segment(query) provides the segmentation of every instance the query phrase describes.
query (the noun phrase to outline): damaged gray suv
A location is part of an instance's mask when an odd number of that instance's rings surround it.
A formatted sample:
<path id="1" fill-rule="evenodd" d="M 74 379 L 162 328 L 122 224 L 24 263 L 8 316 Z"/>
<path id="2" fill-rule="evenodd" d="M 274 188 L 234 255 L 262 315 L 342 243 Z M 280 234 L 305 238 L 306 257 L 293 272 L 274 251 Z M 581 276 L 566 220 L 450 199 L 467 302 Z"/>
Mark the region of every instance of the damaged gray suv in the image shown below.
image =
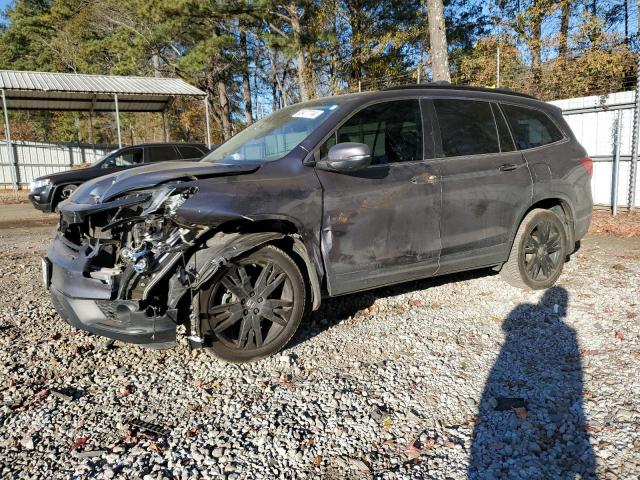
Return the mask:
<path id="1" fill-rule="evenodd" d="M 191 347 L 209 347 L 221 358 L 237 362 L 254 360 L 274 353 L 286 345 L 307 313 L 319 307 L 322 299 L 421 278 L 492 266 L 512 285 L 533 289 L 548 288 L 558 279 L 565 261 L 588 230 L 592 207 L 590 180 L 592 165 L 557 108 L 514 92 L 436 85 L 428 85 L 320 99 L 285 108 L 249 127 L 196 163 L 172 162 L 148 165 L 92 180 L 79 187 L 60 207 L 59 230 L 43 261 L 43 277 L 59 315 L 75 327 L 118 340 L 164 348 L 175 344 L 177 326 L 183 324 Z"/>

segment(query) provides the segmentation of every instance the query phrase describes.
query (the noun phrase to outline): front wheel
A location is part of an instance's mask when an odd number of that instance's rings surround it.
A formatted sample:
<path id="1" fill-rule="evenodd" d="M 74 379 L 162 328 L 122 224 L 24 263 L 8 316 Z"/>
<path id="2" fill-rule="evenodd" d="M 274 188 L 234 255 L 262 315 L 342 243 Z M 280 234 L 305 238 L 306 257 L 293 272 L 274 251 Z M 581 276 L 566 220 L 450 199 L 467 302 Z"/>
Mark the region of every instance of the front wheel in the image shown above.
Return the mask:
<path id="1" fill-rule="evenodd" d="M 533 209 L 523 220 L 516 234 L 509 258 L 500 271 L 503 279 L 514 286 L 535 289 L 545 289 L 551 287 L 558 279 L 562 271 L 567 253 L 566 249 L 567 241 L 565 228 L 560 218 L 552 211 L 541 209 Z"/>
<path id="2" fill-rule="evenodd" d="M 256 360 L 274 354 L 285 346 L 297 330 L 305 310 L 305 285 L 302 274 L 296 264 L 286 253 L 272 245 L 268 245 L 229 265 L 216 276 L 210 286 L 201 292 L 202 332 L 210 341 L 211 348 L 218 357 L 231 362 L 246 362 Z"/>

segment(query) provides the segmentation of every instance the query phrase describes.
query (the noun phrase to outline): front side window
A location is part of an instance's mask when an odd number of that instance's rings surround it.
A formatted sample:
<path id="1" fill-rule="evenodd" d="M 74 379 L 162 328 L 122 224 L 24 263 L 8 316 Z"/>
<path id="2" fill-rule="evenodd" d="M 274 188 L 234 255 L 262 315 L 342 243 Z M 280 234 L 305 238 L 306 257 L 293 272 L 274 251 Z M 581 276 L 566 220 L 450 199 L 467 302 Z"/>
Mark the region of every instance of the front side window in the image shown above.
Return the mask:
<path id="1" fill-rule="evenodd" d="M 378 104 L 367 107 L 357 113 L 341 126 L 320 148 L 320 157 L 325 159 L 330 148 L 337 143 L 350 142 L 367 144 L 372 155 L 372 165 L 423 160 L 423 133 L 420 106 L 418 100 L 398 100 Z"/>
<path id="2" fill-rule="evenodd" d="M 564 139 L 563 135 L 550 118 L 544 113 L 538 110 L 518 106 L 503 104 L 502 108 L 511 127 L 517 146 L 520 150 L 533 148 L 552 143 Z"/>
<path id="3" fill-rule="evenodd" d="M 125 167 L 134 165 L 142 163 L 143 157 L 143 150 L 140 148 L 136 148 L 132 149 L 129 149 L 108 160 L 104 165 L 104 168 L 113 167 Z"/>
<path id="4" fill-rule="evenodd" d="M 288 107 L 278 111 L 250 126 L 205 156 L 201 161 L 227 163 L 250 162 L 266 162 L 278 160 L 286 155 L 302 142 L 340 107 L 337 103 L 316 101 Z"/>
<path id="5" fill-rule="evenodd" d="M 445 157 L 487 154 L 500 152 L 497 130 L 490 103 L 481 101 L 450 99 L 435 99 L 433 102 L 438 120 L 441 136 L 443 153 Z"/>

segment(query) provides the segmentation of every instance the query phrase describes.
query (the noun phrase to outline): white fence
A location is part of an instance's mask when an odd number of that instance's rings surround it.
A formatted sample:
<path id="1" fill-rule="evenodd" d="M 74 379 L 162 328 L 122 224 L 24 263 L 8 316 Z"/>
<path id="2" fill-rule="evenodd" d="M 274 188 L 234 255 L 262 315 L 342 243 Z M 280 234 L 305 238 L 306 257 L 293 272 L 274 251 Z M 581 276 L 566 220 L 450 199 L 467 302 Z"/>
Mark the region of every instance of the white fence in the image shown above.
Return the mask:
<path id="1" fill-rule="evenodd" d="M 629 207 L 631 158 L 635 91 L 613 93 L 605 96 L 592 96 L 549 102 L 563 109 L 563 115 L 571 127 L 579 142 L 583 145 L 594 162 L 592 182 L 593 197 L 595 205 L 612 206 L 615 180 L 617 175 L 617 207 Z M 620 122 L 619 162 L 616 175 L 615 165 L 616 147 L 616 134 L 619 119 Z M 640 206 L 640 175 L 636 174 L 635 207 Z"/>
<path id="2" fill-rule="evenodd" d="M 25 187 L 36 177 L 66 170 L 78 165 L 91 163 L 118 146 L 110 145 L 72 144 L 55 144 L 17 141 L 12 143 L 13 159 L 10 154 L 6 141 L 0 144 L 0 187 L 8 188 L 16 184 Z"/>

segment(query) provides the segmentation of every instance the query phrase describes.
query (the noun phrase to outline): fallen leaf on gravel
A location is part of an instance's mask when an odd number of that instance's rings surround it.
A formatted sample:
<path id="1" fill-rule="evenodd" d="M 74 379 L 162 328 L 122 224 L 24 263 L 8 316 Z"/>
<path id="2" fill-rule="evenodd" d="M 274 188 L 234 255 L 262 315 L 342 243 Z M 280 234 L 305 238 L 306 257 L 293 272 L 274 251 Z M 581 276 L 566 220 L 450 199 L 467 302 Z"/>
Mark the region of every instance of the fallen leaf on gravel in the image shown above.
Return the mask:
<path id="1" fill-rule="evenodd" d="M 433 438 L 428 438 L 424 443 L 423 448 L 428 450 L 434 447 L 436 443 L 436 440 Z"/>
<path id="2" fill-rule="evenodd" d="M 634 311 L 629 311 L 626 313 L 626 317 L 630 319 L 636 318 L 638 315 L 638 313 Z"/>
<path id="3" fill-rule="evenodd" d="M 625 339 L 625 336 L 623 331 L 619 330 L 615 332 L 615 338 L 616 338 L 621 341 Z"/>
<path id="4" fill-rule="evenodd" d="M 57 332 L 52 336 L 52 340 L 59 340 L 62 336 L 62 334 L 58 332 Z"/>
<path id="5" fill-rule="evenodd" d="M 159 453 L 163 452 L 163 449 L 156 444 L 155 442 L 151 441 L 150 440 L 148 447 L 148 449 L 157 453 Z"/>
<path id="6" fill-rule="evenodd" d="M 130 394 L 134 392 L 134 387 L 131 385 L 126 385 L 120 389 L 117 395 L 117 396 L 121 398 L 129 396 Z"/>
<path id="7" fill-rule="evenodd" d="M 455 443 L 448 440 L 447 440 L 443 442 L 444 446 L 448 448 L 452 448 L 455 447 Z"/>
<path id="8" fill-rule="evenodd" d="M 528 412 L 526 408 L 524 407 L 517 407 L 513 408 L 513 410 L 520 419 L 523 420 L 527 419 L 528 415 Z"/>
<path id="9" fill-rule="evenodd" d="M 620 264 L 614 264 L 610 266 L 612 267 L 611 268 L 615 270 L 622 271 L 626 270 L 626 268 L 624 265 Z"/>
<path id="10" fill-rule="evenodd" d="M 313 463 L 316 465 L 320 465 L 322 462 L 322 457 L 319 455 L 318 455 L 314 457 L 314 459 Z"/>
<path id="11" fill-rule="evenodd" d="M 49 390 L 45 388 L 44 388 L 40 390 L 37 395 L 38 399 L 42 400 L 43 399 L 49 394 Z"/>
<path id="12" fill-rule="evenodd" d="M 204 380 L 200 379 L 196 379 L 193 383 L 193 384 L 196 388 L 200 388 L 204 386 L 205 384 Z"/>
<path id="13" fill-rule="evenodd" d="M 77 437 L 71 446 L 70 450 L 78 450 L 84 448 L 88 440 L 88 437 Z"/>
<path id="14" fill-rule="evenodd" d="M 390 417 L 386 417 L 382 422 L 382 426 L 384 430 L 388 430 L 393 426 L 393 422 L 391 418 Z"/>
<path id="15" fill-rule="evenodd" d="M 414 458 L 420 455 L 421 453 L 421 449 L 417 447 L 416 446 L 417 439 L 414 439 L 409 442 L 405 448 L 405 452 L 409 457 Z"/>

